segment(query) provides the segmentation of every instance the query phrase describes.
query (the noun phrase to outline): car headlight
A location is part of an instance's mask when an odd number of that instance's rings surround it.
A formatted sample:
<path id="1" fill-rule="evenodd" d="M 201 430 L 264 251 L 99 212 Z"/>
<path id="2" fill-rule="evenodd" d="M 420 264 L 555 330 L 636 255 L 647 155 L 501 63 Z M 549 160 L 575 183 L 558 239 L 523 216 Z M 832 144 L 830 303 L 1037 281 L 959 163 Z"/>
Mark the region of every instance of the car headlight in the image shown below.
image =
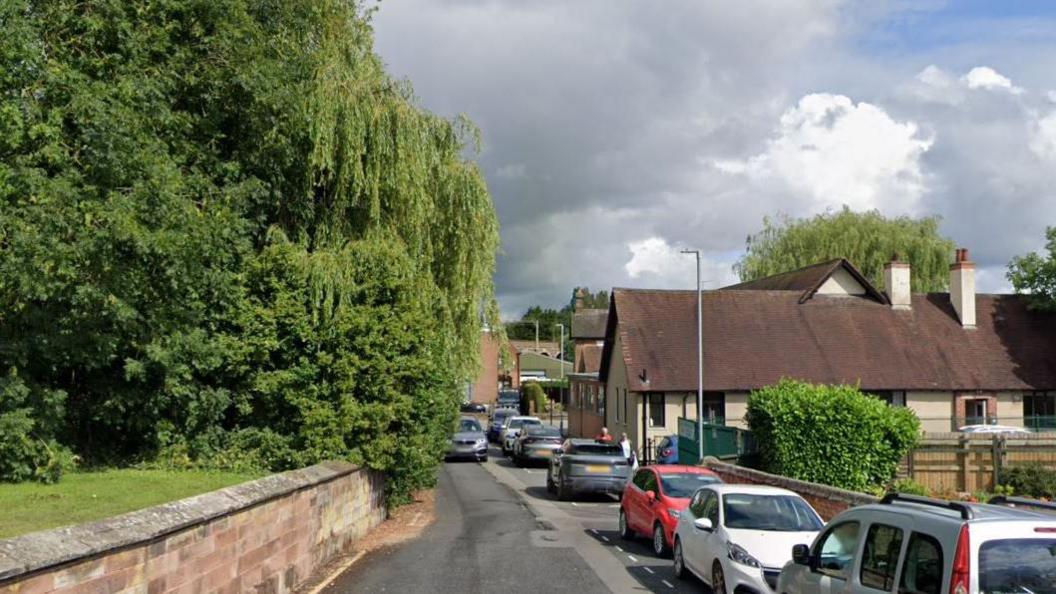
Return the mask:
<path id="1" fill-rule="evenodd" d="M 679 510 L 671 509 L 666 510 L 670 517 L 677 519 L 679 518 L 681 513 Z"/>
<path id="2" fill-rule="evenodd" d="M 761 567 L 759 561 L 749 554 L 744 548 L 732 543 L 728 544 L 728 557 L 732 560 L 740 564 L 757 568 Z"/>
<path id="3" fill-rule="evenodd" d="M 485 445 L 487 442 L 485 438 L 478 438 L 475 443 L 478 446 Z"/>

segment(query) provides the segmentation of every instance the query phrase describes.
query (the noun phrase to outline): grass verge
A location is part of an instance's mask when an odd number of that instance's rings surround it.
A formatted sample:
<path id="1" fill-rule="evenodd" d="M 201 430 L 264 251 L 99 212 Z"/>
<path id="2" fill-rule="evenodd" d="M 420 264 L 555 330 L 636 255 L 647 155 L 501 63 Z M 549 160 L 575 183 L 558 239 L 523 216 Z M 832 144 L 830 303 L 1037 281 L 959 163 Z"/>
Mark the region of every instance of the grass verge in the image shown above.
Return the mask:
<path id="1" fill-rule="evenodd" d="M 0 484 L 0 538 L 6 538 L 30 532 L 96 520 L 214 490 L 260 477 L 255 474 L 197 471 L 177 471 L 122 469 L 112 469 L 88 472 L 66 473 L 57 484 L 47 485 L 35 483 Z"/>

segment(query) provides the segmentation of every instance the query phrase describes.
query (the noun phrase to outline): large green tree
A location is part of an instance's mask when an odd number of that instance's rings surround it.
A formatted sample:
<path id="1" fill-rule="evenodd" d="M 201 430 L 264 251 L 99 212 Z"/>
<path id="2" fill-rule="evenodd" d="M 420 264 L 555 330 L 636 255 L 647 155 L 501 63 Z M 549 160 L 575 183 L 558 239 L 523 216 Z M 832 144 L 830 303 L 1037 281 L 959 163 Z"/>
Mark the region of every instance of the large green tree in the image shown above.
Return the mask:
<path id="1" fill-rule="evenodd" d="M 872 282 L 882 287 L 883 266 L 895 255 L 912 266 L 912 291 L 917 292 L 944 291 L 948 286 L 948 267 L 955 245 L 953 241 L 939 234 L 939 217 L 912 218 L 908 217 L 886 218 L 877 211 L 855 212 L 846 207 L 838 211 L 803 219 L 794 219 L 786 217 L 764 219 L 764 230 L 748 237 L 746 252 L 733 268 L 742 281 L 749 281 L 840 257 L 846 258 Z"/>
<path id="2" fill-rule="evenodd" d="M 339 455 L 391 473 L 396 500 L 429 481 L 460 396 L 460 383 L 476 372 L 481 314 L 495 319 L 491 280 L 499 229 L 489 194 L 477 167 L 463 157 L 479 140 L 468 120 L 441 118 L 419 107 L 408 84 L 389 78 L 375 52 L 367 13 L 353 0 L 292 0 L 270 4 L 245 0 L 0 0 L 0 227 L 0 368 L 26 431 L 39 440 L 58 438 L 89 460 L 132 460 L 176 448 L 202 459 L 235 450 L 276 469 Z"/>
<path id="3" fill-rule="evenodd" d="M 1032 308 L 1043 311 L 1056 311 L 1056 227 L 1047 227 L 1046 232 L 1046 245 L 1047 255 L 1043 255 L 1036 252 L 1014 258 L 1009 265 L 1007 277 L 1012 283 L 1016 292 L 1026 294 Z"/>

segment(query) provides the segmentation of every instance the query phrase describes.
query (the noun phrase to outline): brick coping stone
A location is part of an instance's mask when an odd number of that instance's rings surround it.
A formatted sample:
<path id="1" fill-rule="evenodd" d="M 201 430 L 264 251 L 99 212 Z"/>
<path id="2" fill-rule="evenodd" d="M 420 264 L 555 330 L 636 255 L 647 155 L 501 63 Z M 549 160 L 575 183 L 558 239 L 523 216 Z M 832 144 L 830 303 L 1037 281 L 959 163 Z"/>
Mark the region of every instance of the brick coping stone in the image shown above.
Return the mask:
<path id="1" fill-rule="evenodd" d="M 704 459 L 703 466 L 719 472 L 743 478 L 751 482 L 781 487 L 801 494 L 805 494 L 845 503 L 851 506 L 865 505 L 879 502 L 879 498 L 871 495 L 830 486 L 772 474 L 757 470 L 724 462 L 709 456 Z"/>
<path id="2" fill-rule="evenodd" d="M 0 582 L 25 574 L 146 543 L 173 533 L 279 498 L 288 494 L 351 474 L 361 469 L 347 462 L 329 461 L 308 467 L 276 474 L 226 488 L 89 523 L 64 527 L 27 534 L 0 541 Z"/>

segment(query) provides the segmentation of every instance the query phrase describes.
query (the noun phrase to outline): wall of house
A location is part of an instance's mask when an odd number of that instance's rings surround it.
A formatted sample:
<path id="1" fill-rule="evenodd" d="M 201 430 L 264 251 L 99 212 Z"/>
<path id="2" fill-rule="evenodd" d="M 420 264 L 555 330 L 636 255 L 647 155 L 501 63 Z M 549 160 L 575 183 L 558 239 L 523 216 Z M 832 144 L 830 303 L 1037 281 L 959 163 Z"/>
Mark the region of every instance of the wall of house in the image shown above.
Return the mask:
<path id="1" fill-rule="evenodd" d="M 922 430 L 926 432 L 948 432 L 952 430 L 953 392 L 940 392 L 906 391 L 906 406 L 914 411 L 921 420 Z"/>
<path id="2" fill-rule="evenodd" d="M 638 407 L 634 406 L 635 394 L 627 394 L 627 397 L 632 399 L 630 409 L 630 419 L 621 419 L 617 423 L 617 405 L 619 405 L 622 417 L 623 403 L 620 399 L 626 391 L 627 385 L 627 374 L 623 354 L 622 342 L 618 334 L 614 341 L 608 369 L 605 391 L 606 404 L 605 411 L 605 423 L 612 433 L 627 432 L 629 437 L 635 444 L 639 443 L 637 430 L 639 423 L 632 422 L 641 417 L 634 414 Z"/>
<path id="3" fill-rule="evenodd" d="M 998 392 L 996 396 L 997 402 L 997 410 L 998 422 L 1003 425 L 1019 426 L 1023 426 L 1024 422 L 1024 410 L 1022 392 L 1017 391 L 1015 392 Z"/>
<path id="4" fill-rule="evenodd" d="M 480 371 L 471 389 L 470 397 L 471 401 L 479 403 L 493 403 L 497 400 L 499 368 L 499 343 L 495 336 L 489 331 L 484 331 L 481 335 L 480 357 L 481 361 Z"/>
<path id="5" fill-rule="evenodd" d="M 818 294 L 841 295 L 861 295 L 865 294 L 865 289 L 854 277 L 843 268 L 839 268 L 824 282 L 817 292 Z"/>
<path id="6" fill-rule="evenodd" d="M 744 421 L 747 411 L 748 392 L 725 392 L 725 418 L 727 426 L 747 429 L 747 423 Z"/>
<path id="7" fill-rule="evenodd" d="M 385 519 L 383 475 L 341 462 L 328 462 L 89 524 L 44 531 L 0 541 L 0 594 L 69 594 L 238 592 L 284 594 L 304 585 L 310 575 L 338 555 L 349 551 L 358 539 Z"/>

